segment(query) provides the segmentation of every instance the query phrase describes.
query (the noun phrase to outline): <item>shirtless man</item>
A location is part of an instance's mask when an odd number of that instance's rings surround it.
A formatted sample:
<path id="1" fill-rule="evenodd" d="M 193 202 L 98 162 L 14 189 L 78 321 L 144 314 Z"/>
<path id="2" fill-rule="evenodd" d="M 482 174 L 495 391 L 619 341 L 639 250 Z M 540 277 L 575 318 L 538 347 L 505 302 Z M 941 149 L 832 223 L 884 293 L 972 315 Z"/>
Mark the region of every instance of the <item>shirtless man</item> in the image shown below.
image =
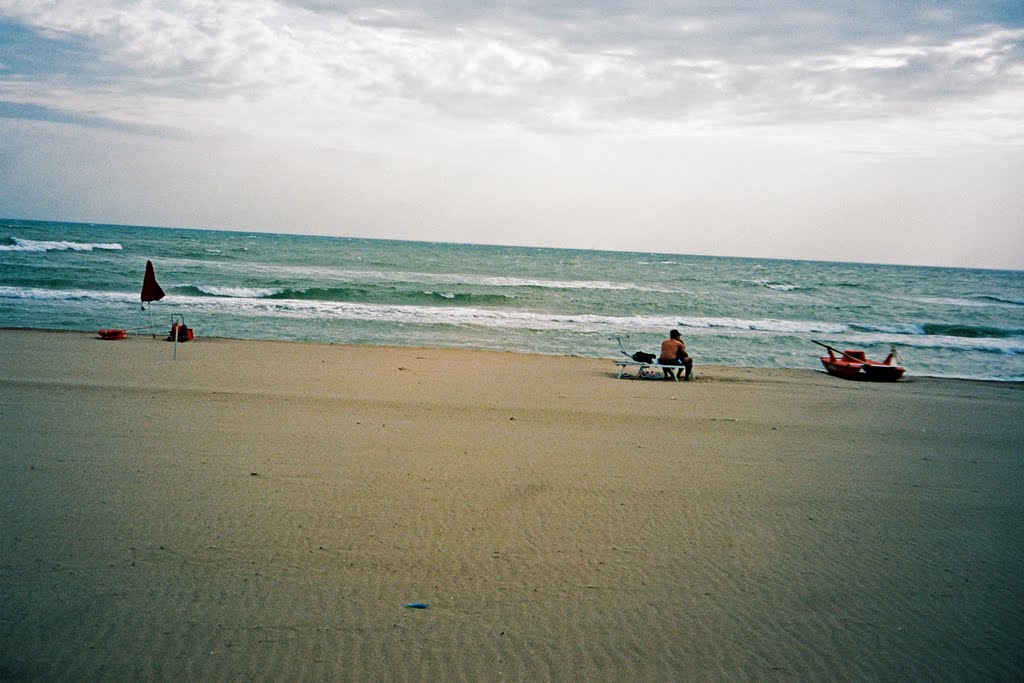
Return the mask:
<path id="1" fill-rule="evenodd" d="M 676 375 L 681 374 L 685 368 L 684 381 L 690 380 L 693 360 L 687 353 L 685 345 L 678 330 L 672 329 L 669 338 L 662 342 L 658 362 L 663 365 L 679 365 L 683 367 L 676 371 Z M 666 378 L 672 378 L 674 373 L 671 369 L 663 368 Z"/>

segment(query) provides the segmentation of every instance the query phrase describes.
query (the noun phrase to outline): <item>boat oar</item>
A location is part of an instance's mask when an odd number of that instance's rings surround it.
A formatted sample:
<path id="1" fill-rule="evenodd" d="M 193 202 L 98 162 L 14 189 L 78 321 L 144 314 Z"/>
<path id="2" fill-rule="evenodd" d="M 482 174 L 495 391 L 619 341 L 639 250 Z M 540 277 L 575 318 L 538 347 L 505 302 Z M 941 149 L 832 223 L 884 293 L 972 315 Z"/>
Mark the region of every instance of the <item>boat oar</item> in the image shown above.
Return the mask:
<path id="1" fill-rule="evenodd" d="M 844 351 L 841 351 L 831 346 L 815 340 L 811 340 L 812 342 L 821 346 L 836 354 L 840 354 L 840 356 L 845 357 L 851 360 L 858 363 L 864 363 L 863 359 L 855 357 Z"/>

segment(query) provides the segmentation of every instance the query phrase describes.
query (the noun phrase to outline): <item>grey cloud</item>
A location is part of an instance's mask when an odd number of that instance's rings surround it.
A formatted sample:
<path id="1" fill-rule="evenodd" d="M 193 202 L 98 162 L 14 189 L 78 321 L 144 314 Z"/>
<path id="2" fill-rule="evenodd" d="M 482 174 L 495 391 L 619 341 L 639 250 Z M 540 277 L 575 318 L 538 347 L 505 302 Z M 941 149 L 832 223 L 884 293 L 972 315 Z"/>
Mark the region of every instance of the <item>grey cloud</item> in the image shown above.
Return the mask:
<path id="1" fill-rule="evenodd" d="M 598 126 L 604 121 L 633 118 L 665 120 L 728 116 L 733 123 L 746 117 L 792 123 L 794 115 L 813 120 L 912 114 L 932 106 L 986 96 L 1005 90 L 1024 91 L 1021 51 L 1024 31 L 995 31 L 942 44 L 899 43 L 860 47 L 855 46 L 794 57 L 760 57 L 752 61 L 730 55 L 709 58 L 685 48 L 657 53 L 632 50 L 577 51 L 557 43 L 528 43 L 529 38 L 475 36 L 461 55 L 435 54 L 438 61 L 402 69 L 406 96 L 456 114 L 465 113 L 466 100 L 476 100 L 473 114 L 490 113 L 494 118 L 514 118 L 516 113 L 542 104 L 557 114 L 561 104 L 578 108 L 582 119 Z M 478 66 L 473 75 L 443 62 L 454 57 Z M 473 84 L 485 80 L 490 87 L 478 92 Z"/>
<path id="2" fill-rule="evenodd" d="M 293 0 L 255 14 L 247 2 L 200 3 L 172 11 L 153 6 L 98 4 L 93 17 L 27 14 L 24 22 L 56 22 L 36 27 L 42 32 L 52 28 L 86 41 L 97 52 L 94 69 L 105 68 L 111 92 L 196 100 L 241 97 L 255 104 L 282 91 L 326 107 L 383 107 L 397 98 L 465 119 L 512 122 L 526 127 L 590 130 L 636 122 L 783 123 L 906 115 L 1004 92 L 1024 92 L 1024 30 L 1015 27 L 1011 3 L 887 2 L 778 2 L 765 9 L 746 2 L 640 3 L 610 1 L 579 6 L 542 3 L 486 4 L 466 1 L 440 4 L 402 1 L 386 5 Z"/>
<path id="3" fill-rule="evenodd" d="M 427 47 L 408 61 L 403 53 L 384 50 L 377 57 L 389 63 L 394 79 L 389 92 L 457 116 L 512 120 L 531 125 L 553 124 L 565 111 L 574 111 L 576 123 L 597 128 L 630 119 L 661 121 L 727 117 L 730 121 L 791 122 L 793 117 L 814 120 L 910 115 L 932 107 L 1024 88 L 1021 32 L 1012 30 L 1022 20 L 1014 2 L 962 3 L 891 0 L 884 2 L 775 2 L 768 7 L 745 2 L 644 3 L 605 2 L 583 5 L 460 3 L 391 2 L 386 9 L 367 3 L 345 3 L 344 15 L 360 25 L 402 32 L 406 39 Z M 299 0 L 306 9 L 322 10 L 327 3 Z"/>
<path id="4" fill-rule="evenodd" d="M 770 3 L 728 2 L 717 0 L 692 1 L 687 3 L 614 1 L 579 3 L 522 2 L 514 4 L 472 1 L 429 3 L 407 0 L 384 4 L 356 2 L 337 3 L 326 0 L 291 0 L 292 5 L 314 11 L 333 13 L 368 25 L 445 33 L 457 29 L 498 31 L 502 30 L 555 40 L 571 49 L 594 50 L 629 48 L 660 54 L 686 49 L 709 58 L 743 55 L 770 57 L 842 48 L 847 45 L 894 42 L 913 35 L 937 42 L 981 25 L 1001 24 L 1011 27 L 1024 25 L 1024 13 L 1018 0 L 973 3 L 911 0 L 867 0 L 863 2 L 782 0 Z"/>

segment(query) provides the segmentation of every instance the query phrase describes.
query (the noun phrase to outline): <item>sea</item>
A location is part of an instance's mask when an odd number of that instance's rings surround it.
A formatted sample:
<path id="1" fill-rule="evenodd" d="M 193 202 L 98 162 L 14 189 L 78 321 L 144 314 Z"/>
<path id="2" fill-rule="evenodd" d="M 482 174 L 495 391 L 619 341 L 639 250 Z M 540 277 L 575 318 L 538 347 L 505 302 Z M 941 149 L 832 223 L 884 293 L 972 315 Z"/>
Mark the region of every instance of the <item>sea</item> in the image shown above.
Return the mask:
<path id="1" fill-rule="evenodd" d="M 949 268 L 504 246 L 0 219 L 0 327 L 84 331 L 118 327 L 137 334 L 168 334 L 172 321 L 180 320 L 202 337 L 491 350 L 623 359 L 622 350 L 655 352 L 670 329 L 680 329 L 700 375 L 702 365 L 820 369 L 818 341 L 843 349 L 860 348 L 879 361 L 895 346 L 909 378 L 931 376 L 1024 382 L 1024 271 Z M 166 298 L 146 305 L 139 299 L 147 260 L 151 260 Z"/>

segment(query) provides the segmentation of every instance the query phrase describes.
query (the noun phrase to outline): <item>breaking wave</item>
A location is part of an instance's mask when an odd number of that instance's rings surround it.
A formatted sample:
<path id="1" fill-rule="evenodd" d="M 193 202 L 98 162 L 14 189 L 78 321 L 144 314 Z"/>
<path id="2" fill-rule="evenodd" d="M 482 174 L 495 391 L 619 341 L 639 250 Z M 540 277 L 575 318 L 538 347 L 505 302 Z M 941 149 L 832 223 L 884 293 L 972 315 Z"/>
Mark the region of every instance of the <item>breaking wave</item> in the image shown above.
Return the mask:
<path id="1" fill-rule="evenodd" d="M 123 250 L 122 245 L 117 243 L 83 243 L 68 241 L 57 241 L 29 240 L 13 237 L 0 244 L 0 251 L 17 252 L 39 252 L 62 251 L 73 251 L 88 252 L 96 250 L 112 251 Z"/>
<path id="2" fill-rule="evenodd" d="M 1020 299 L 993 295 L 978 295 L 970 297 L 921 297 L 916 300 L 922 303 L 933 305 L 939 305 L 961 307 L 991 307 L 1024 306 L 1024 299 Z"/>
<path id="3" fill-rule="evenodd" d="M 888 333 L 909 336 L 923 336 L 956 337 L 972 339 L 992 338 L 1001 339 L 1024 337 L 1024 329 L 1017 329 L 950 323 L 908 323 L 902 324 L 868 325 L 852 325 L 851 328 L 857 331 L 868 332 Z"/>
<path id="4" fill-rule="evenodd" d="M 272 297 L 286 290 L 278 288 L 240 287 L 216 286 L 189 286 L 182 288 L 183 292 L 187 293 L 203 295 L 203 294 L 217 297 L 238 298 L 261 298 Z"/>
<path id="5" fill-rule="evenodd" d="M 630 282 L 619 282 L 608 280 L 570 280 L 490 275 L 475 273 L 436 273 L 409 271 L 341 268 L 322 266 L 288 265 L 255 263 L 235 264 L 222 261 L 216 264 L 222 268 L 257 276 L 269 281 L 304 279 L 319 281 L 340 281 L 350 286 L 366 285 L 378 283 L 430 286 L 441 290 L 443 285 L 475 286 L 512 289 L 571 290 L 624 291 L 677 294 L 683 292 L 681 288 L 649 286 Z M 185 267 L 210 267 L 211 261 L 181 257 L 162 259 L 163 264 Z M 295 289 L 300 295 L 303 290 Z"/>
<path id="6" fill-rule="evenodd" d="M 772 290 L 785 292 L 803 289 L 800 286 L 792 284 L 780 282 L 775 282 L 767 280 L 757 280 L 753 283 Z"/>
<path id="7" fill-rule="evenodd" d="M 515 296 L 501 294 L 405 289 L 394 287 L 380 287 L 375 285 L 340 287 L 316 287 L 302 288 L 274 287 L 240 287 L 200 286 L 179 287 L 178 293 L 189 295 L 247 299 L 269 299 L 283 301 L 304 301 L 380 303 L 384 302 L 485 305 L 503 305 L 515 300 Z"/>

